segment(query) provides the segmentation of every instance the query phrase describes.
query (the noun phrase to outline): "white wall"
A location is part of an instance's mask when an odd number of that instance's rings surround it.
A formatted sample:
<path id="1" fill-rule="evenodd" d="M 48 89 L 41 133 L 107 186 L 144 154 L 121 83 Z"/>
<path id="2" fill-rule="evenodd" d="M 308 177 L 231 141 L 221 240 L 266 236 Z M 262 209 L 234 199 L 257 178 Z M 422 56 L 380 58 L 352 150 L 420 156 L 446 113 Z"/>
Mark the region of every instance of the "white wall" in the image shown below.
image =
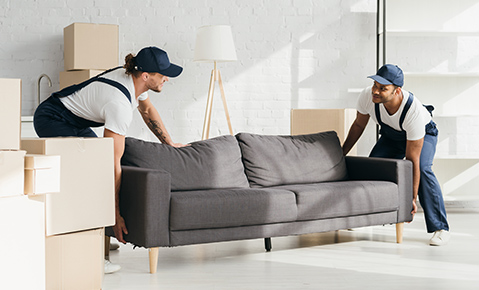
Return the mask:
<path id="1" fill-rule="evenodd" d="M 63 70 L 63 28 L 74 22 L 119 24 L 120 34 L 120 53 L 119 64 L 123 64 L 124 55 L 153 44 L 168 51 L 171 60 L 185 67 L 183 74 L 169 82 L 162 93 L 150 95 L 174 140 L 185 143 L 200 139 L 202 130 L 210 72 L 213 65 L 193 62 L 194 46 L 196 29 L 202 25 L 231 24 L 237 49 L 238 62 L 219 64 L 223 79 L 234 132 L 242 131 L 269 134 L 288 134 L 290 129 L 290 108 L 346 108 L 355 106 L 357 93 L 348 93 L 349 88 L 360 88 L 371 84 L 366 76 L 375 73 L 375 24 L 376 0 L 341 1 L 323 0 L 162 0 L 137 1 L 115 0 L 0 0 L 0 77 L 21 78 L 23 82 L 23 115 L 31 115 L 36 107 L 36 82 L 41 73 L 46 73 L 52 78 L 53 86 L 49 88 L 46 80 L 42 80 L 42 100 L 59 88 L 59 72 Z M 217 87 L 210 136 L 229 134 Z M 147 139 L 153 139 L 138 117 L 133 124 L 129 134 Z M 366 155 L 370 147 L 363 150 Z"/>

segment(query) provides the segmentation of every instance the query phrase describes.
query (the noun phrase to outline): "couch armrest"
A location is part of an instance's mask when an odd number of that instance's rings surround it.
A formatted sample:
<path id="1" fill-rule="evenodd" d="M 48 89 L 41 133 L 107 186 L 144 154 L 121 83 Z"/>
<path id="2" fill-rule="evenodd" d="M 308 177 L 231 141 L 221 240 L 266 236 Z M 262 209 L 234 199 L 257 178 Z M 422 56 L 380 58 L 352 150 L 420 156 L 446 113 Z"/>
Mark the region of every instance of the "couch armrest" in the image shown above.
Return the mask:
<path id="1" fill-rule="evenodd" d="M 399 200 L 398 223 L 403 222 L 411 221 L 412 217 L 411 213 L 412 209 L 413 191 L 413 181 L 412 162 L 408 160 L 404 160 L 381 158 L 346 156 L 346 161 L 349 179 L 352 180 L 373 180 L 390 181 L 398 184 Z"/>
<path id="2" fill-rule="evenodd" d="M 128 235 L 125 235 L 125 240 L 135 245 L 148 248 L 169 245 L 169 223 L 170 201 L 171 194 L 170 187 L 170 174 L 166 171 L 154 169 L 149 169 L 127 166 L 122 166 L 122 179 L 120 191 L 120 211 L 125 221 L 128 231 Z"/>

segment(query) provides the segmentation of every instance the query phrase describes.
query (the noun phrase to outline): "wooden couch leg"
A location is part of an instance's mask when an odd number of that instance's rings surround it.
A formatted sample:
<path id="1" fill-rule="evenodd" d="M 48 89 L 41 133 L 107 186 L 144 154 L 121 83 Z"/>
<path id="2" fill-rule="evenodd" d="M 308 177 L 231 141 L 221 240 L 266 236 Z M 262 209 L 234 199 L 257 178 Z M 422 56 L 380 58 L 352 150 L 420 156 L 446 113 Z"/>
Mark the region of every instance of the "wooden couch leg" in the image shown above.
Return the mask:
<path id="1" fill-rule="evenodd" d="M 104 238 L 104 255 L 105 259 L 109 260 L 110 246 L 110 237 L 105 235 Z"/>
<path id="2" fill-rule="evenodd" d="M 267 252 L 270 252 L 272 248 L 271 238 L 266 238 L 264 239 L 265 243 L 265 248 Z"/>
<path id="3" fill-rule="evenodd" d="M 159 252 L 159 247 L 154 247 L 156 248 L 150 248 L 148 249 L 149 253 L 149 259 L 150 273 L 153 274 L 157 272 L 157 268 Z"/>
<path id="4" fill-rule="evenodd" d="M 403 233 L 404 223 L 397 223 L 396 226 L 396 239 L 397 243 L 402 243 L 403 237 Z"/>

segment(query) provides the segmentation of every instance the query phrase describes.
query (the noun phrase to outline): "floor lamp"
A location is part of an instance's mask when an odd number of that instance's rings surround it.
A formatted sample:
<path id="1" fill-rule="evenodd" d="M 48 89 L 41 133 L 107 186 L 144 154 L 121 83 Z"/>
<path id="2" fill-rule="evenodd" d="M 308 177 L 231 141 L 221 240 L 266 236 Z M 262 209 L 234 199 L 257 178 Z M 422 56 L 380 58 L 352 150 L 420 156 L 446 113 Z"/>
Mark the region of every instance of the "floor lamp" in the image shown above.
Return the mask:
<path id="1" fill-rule="evenodd" d="M 233 132 L 229 115 L 222 81 L 219 69 L 217 69 L 217 62 L 228 62 L 237 60 L 236 52 L 232 34 L 231 27 L 226 25 L 215 25 L 211 26 L 205 26 L 201 27 L 197 30 L 194 61 L 203 62 L 214 62 L 214 68 L 211 73 L 205 117 L 202 136 L 202 140 L 208 139 L 211 119 L 212 106 L 215 83 L 217 80 L 218 82 L 221 93 L 222 100 L 229 129 L 231 136 Z"/>

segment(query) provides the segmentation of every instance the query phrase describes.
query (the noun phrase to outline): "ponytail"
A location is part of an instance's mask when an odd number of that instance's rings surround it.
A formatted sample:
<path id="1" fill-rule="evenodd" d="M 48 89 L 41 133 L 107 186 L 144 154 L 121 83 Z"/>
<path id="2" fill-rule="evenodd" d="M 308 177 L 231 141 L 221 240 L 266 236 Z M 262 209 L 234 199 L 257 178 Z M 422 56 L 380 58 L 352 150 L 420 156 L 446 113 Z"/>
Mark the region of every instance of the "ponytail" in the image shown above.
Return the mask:
<path id="1" fill-rule="evenodd" d="M 136 77 L 137 77 L 142 73 L 136 69 L 135 58 L 133 55 L 134 54 L 129 53 L 125 58 L 125 63 L 124 67 L 126 70 L 126 74 L 128 75 L 132 75 Z"/>

